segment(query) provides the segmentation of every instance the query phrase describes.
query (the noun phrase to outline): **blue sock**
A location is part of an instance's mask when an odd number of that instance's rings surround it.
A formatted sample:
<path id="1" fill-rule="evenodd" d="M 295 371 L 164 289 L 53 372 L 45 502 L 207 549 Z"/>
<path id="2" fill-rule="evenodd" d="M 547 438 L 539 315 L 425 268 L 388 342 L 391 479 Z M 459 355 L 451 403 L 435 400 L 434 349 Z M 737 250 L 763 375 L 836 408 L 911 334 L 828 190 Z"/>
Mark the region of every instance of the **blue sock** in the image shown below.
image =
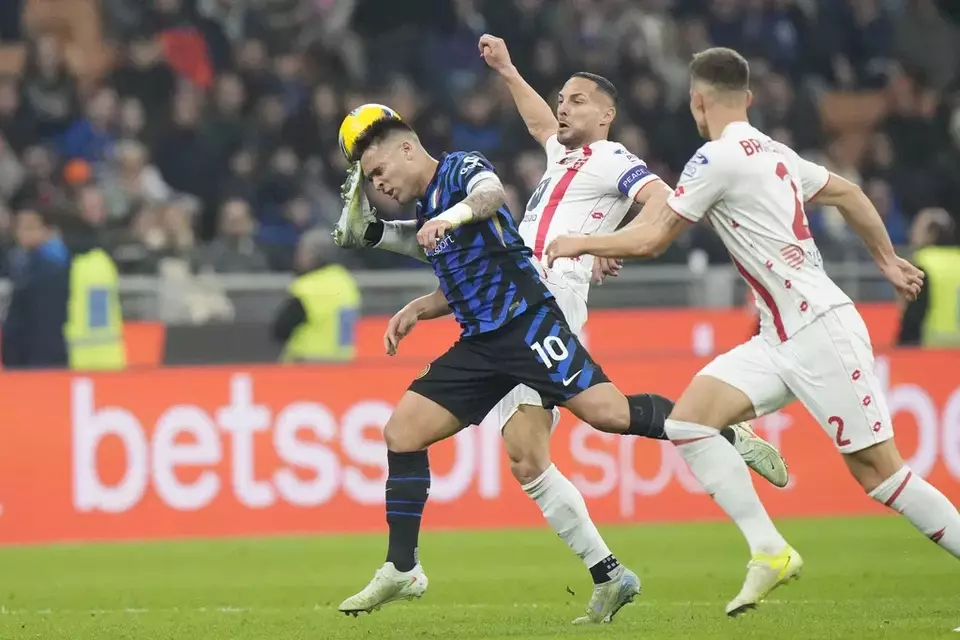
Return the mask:
<path id="1" fill-rule="evenodd" d="M 399 571 L 410 571 L 419 562 L 418 553 L 418 540 L 422 514 L 429 493 L 430 481 L 429 465 L 427 450 L 404 453 L 388 452 L 388 478 L 386 484 L 386 518 L 389 528 L 389 543 L 386 561 L 392 562 Z"/>

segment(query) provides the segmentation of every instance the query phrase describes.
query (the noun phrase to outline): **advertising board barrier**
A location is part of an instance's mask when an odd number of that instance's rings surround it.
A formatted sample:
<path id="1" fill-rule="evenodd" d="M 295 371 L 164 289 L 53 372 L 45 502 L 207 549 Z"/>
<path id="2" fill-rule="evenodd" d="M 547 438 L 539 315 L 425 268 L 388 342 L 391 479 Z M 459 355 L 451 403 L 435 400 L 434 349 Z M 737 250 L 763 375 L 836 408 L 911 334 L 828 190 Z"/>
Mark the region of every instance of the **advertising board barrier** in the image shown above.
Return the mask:
<path id="1" fill-rule="evenodd" d="M 651 355 L 659 357 L 686 355 L 708 356 L 725 351 L 742 342 L 754 331 L 755 316 L 744 309 L 656 309 L 592 310 L 586 329 L 587 341 L 594 356 L 602 360 L 608 355 Z M 281 349 L 273 340 L 271 325 L 208 325 L 168 328 L 158 321 L 129 321 L 125 323 L 124 340 L 126 345 L 128 369 L 158 367 L 164 364 L 224 364 L 238 362 L 275 362 Z M 459 327 L 451 317 L 430 321 L 429 330 L 418 329 L 405 340 L 398 359 L 432 359 L 458 337 Z M 893 346 L 899 324 L 899 312 L 893 303 L 867 303 L 858 305 L 877 349 Z M 382 316 L 367 316 L 360 319 L 356 328 L 357 360 L 382 362 L 384 356 L 382 337 L 389 318 Z"/>
<path id="2" fill-rule="evenodd" d="M 382 504 L 387 459 L 380 432 L 398 398 L 424 364 L 412 358 L 395 364 L 384 357 L 376 364 L 169 368 L 86 375 L 61 372 L 3 373 L 0 409 L 0 543 L 385 530 Z M 551 444 L 554 462 L 583 492 L 595 521 L 605 523 L 722 518 L 670 444 L 598 433 L 565 413 Z M 957 352 L 893 351 L 877 358 L 902 450 L 913 468 L 960 504 L 960 377 Z M 424 522 L 426 528 L 543 526 L 541 513 L 511 478 L 496 424 L 488 421 L 430 449 L 433 484 Z M 772 516 L 791 516 L 880 513 L 885 510 L 866 497 L 849 476 L 832 443 L 798 403 L 754 423 L 758 431 L 782 449 L 791 467 L 792 485 L 781 491 L 755 479 Z M 628 355 L 601 360 L 609 376 L 626 392 L 651 391 L 675 397 L 706 361 L 696 357 L 655 358 Z"/>

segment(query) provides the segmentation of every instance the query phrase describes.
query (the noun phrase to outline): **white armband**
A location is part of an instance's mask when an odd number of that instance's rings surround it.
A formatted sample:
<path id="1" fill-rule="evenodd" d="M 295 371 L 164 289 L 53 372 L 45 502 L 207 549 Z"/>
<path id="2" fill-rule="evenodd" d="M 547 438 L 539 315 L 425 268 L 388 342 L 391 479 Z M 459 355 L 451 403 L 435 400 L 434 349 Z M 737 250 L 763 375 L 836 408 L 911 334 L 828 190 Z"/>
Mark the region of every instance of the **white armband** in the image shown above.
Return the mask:
<path id="1" fill-rule="evenodd" d="M 443 220 L 449 222 L 454 229 L 464 224 L 470 222 L 473 218 L 473 212 L 469 205 L 463 202 L 459 202 L 435 217 L 434 219 Z"/>

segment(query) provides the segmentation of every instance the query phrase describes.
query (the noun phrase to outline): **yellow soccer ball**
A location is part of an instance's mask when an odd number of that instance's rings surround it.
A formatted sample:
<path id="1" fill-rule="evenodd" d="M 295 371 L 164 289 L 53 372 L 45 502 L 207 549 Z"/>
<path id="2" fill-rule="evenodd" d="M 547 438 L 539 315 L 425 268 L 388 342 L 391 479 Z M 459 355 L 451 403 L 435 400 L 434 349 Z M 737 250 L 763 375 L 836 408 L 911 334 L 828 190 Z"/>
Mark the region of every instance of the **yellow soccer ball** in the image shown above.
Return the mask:
<path id="1" fill-rule="evenodd" d="M 400 120 L 400 116 L 392 109 L 383 105 L 370 103 L 362 105 L 354 109 L 344 118 L 339 130 L 339 144 L 342 152 L 348 161 L 354 161 L 353 155 L 356 147 L 356 143 L 360 136 L 374 123 L 383 119 L 393 119 Z"/>

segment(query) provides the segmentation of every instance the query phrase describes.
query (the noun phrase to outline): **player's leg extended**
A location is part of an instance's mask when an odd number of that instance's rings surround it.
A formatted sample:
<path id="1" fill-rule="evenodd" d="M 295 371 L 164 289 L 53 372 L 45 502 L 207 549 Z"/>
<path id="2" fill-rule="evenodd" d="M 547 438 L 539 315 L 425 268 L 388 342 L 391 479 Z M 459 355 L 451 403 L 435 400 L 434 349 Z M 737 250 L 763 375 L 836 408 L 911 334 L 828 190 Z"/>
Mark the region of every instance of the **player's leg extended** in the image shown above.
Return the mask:
<path id="1" fill-rule="evenodd" d="M 579 490 L 551 463 L 549 455 L 549 438 L 555 423 L 554 413 L 534 404 L 516 404 L 519 395 L 525 392 L 539 399 L 535 392 L 521 385 L 503 400 L 509 408 L 500 414 L 506 416 L 503 432 L 504 443 L 511 463 L 511 470 L 526 494 L 534 500 L 555 532 L 586 565 L 594 582 L 594 591 L 586 615 L 575 620 L 575 624 L 609 622 L 624 605 L 633 600 L 640 590 L 640 584 L 636 574 L 621 565 L 611 552 L 590 517 L 586 504 Z"/>
<path id="2" fill-rule="evenodd" d="M 874 359 L 867 331 L 853 305 L 832 310 L 797 334 L 791 344 L 782 345 L 792 364 L 786 377 L 797 396 L 828 433 L 842 454 L 853 476 L 872 498 L 904 515 L 918 530 L 956 557 L 960 557 L 960 512 L 946 497 L 907 466 L 896 447 L 891 419 L 880 381 L 874 372 Z"/>
<path id="3" fill-rule="evenodd" d="M 802 564 L 800 556 L 788 546 L 769 518 L 756 493 L 743 461 L 718 434 L 722 426 L 771 412 L 794 400 L 762 338 L 756 338 L 716 358 L 696 376 L 678 400 L 666 424 L 666 432 L 701 484 L 744 533 L 752 555 L 743 589 L 727 606 L 728 615 L 736 615 L 753 607 L 778 585 L 799 574 Z"/>
<path id="4" fill-rule="evenodd" d="M 737 615 L 753 608 L 776 587 L 799 575 L 803 560 L 786 542 L 774 525 L 757 495 L 744 462 L 718 435 L 719 425 L 749 419 L 759 411 L 766 414 L 792 398 L 781 381 L 753 357 L 755 349 L 748 343 L 717 359 L 695 378 L 681 396 L 667 423 L 667 433 L 699 482 L 738 526 L 748 542 L 752 556 L 742 590 L 726 607 L 727 615 Z M 743 389 L 749 386 L 754 399 L 746 395 Z M 729 376 L 737 386 L 722 379 Z M 740 373 L 728 373 L 733 367 Z"/>
<path id="5" fill-rule="evenodd" d="M 636 394 L 624 396 L 612 385 L 598 385 L 584 391 L 567 407 L 583 420 L 598 430 L 625 435 L 632 435 L 662 440 L 669 440 L 666 430 L 667 418 L 675 407 L 672 400 L 656 394 Z M 726 427 L 720 428 L 719 432 L 723 439 L 731 444 L 747 465 L 759 475 L 776 486 L 785 487 L 789 480 L 787 464 L 780 452 L 775 447 L 758 436 L 743 419 Z"/>
<path id="6" fill-rule="evenodd" d="M 421 597 L 427 587 L 427 579 L 419 563 L 418 548 L 420 524 L 430 485 L 430 472 L 426 446 L 456 433 L 462 426 L 461 421 L 437 403 L 412 391 L 408 391 L 402 398 L 384 428 L 384 437 L 387 445 L 388 475 L 385 490 L 386 518 L 389 530 L 389 540 L 386 561 L 366 587 L 340 604 L 339 610 L 348 614 L 373 611 L 388 603 Z"/>
<path id="7" fill-rule="evenodd" d="M 731 444 L 741 456 L 746 464 L 759 475 L 777 487 L 785 487 L 789 481 L 789 474 L 786 462 L 779 450 L 755 433 L 747 421 L 742 421 L 730 426 L 725 426 L 720 431 L 721 436 Z M 629 426 L 625 434 L 663 440 L 667 440 L 666 429 L 666 420 L 674 408 L 674 402 L 666 397 L 655 394 L 633 394 L 626 397 L 630 420 Z M 610 400 L 598 397 L 593 400 L 598 403 L 610 402 Z"/>

